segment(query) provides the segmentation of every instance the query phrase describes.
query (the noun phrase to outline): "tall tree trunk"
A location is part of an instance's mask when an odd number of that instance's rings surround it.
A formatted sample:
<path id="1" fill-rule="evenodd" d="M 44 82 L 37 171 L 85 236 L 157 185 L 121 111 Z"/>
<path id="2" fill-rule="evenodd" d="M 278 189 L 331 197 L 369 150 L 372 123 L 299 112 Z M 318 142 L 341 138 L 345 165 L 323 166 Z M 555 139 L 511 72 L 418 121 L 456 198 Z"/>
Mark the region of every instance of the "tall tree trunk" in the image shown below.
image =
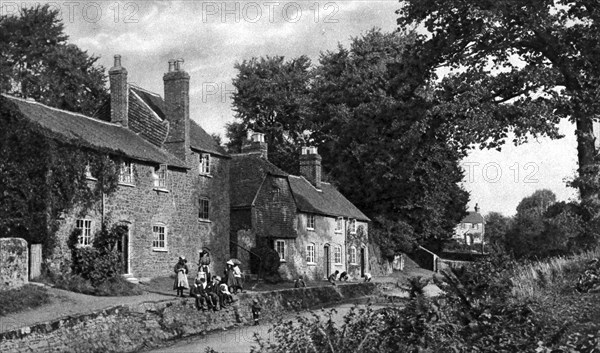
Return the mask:
<path id="1" fill-rule="evenodd" d="M 586 204 L 598 198 L 598 186 L 596 182 L 598 170 L 597 169 L 595 139 L 593 132 L 593 119 L 586 114 L 582 113 L 579 108 L 575 113 L 578 160 L 578 171 L 580 182 L 578 185 L 582 202 Z"/>

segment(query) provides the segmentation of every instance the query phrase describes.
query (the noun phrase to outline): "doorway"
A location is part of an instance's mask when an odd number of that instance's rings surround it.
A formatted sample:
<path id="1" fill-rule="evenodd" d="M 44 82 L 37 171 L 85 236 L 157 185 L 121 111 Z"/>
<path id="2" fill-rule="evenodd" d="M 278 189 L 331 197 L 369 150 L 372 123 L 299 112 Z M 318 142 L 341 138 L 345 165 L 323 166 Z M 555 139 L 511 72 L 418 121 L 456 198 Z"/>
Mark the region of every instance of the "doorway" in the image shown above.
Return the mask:
<path id="1" fill-rule="evenodd" d="M 365 248 L 363 247 L 361 248 L 360 257 L 360 263 L 361 273 L 361 277 L 364 277 L 365 275 L 365 267 L 366 259 Z"/>
<path id="2" fill-rule="evenodd" d="M 123 274 L 130 274 L 130 251 L 129 247 L 130 233 L 130 228 L 127 224 L 123 224 L 124 230 L 125 230 L 122 235 L 120 240 L 117 243 L 117 249 L 121 255 L 121 261 L 122 265 L 121 272 Z"/>
<path id="3" fill-rule="evenodd" d="M 328 278 L 329 278 L 330 274 L 330 247 L 329 245 L 325 245 L 324 248 L 324 267 L 325 277 Z"/>

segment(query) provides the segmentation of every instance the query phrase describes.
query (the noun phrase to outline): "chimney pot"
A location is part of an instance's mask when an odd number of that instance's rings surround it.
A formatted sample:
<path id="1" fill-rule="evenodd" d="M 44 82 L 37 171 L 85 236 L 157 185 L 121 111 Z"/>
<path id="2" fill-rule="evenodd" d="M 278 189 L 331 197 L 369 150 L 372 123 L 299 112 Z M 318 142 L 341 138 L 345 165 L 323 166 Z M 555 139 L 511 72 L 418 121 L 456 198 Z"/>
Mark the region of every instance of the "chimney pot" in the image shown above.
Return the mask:
<path id="1" fill-rule="evenodd" d="M 182 71 L 183 69 L 183 67 L 184 59 L 182 58 L 178 59 L 177 58 L 175 65 L 175 70 L 178 71 Z"/>
<path id="2" fill-rule="evenodd" d="M 119 54 L 115 55 L 114 56 L 114 67 L 117 68 L 121 68 L 121 55 L 117 55 Z"/>
<path id="3" fill-rule="evenodd" d="M 173 59 L 172 59 L 168 61 L 168 72 L 170 72 L 174 71 L 175 64 L 175 60 Z"/>

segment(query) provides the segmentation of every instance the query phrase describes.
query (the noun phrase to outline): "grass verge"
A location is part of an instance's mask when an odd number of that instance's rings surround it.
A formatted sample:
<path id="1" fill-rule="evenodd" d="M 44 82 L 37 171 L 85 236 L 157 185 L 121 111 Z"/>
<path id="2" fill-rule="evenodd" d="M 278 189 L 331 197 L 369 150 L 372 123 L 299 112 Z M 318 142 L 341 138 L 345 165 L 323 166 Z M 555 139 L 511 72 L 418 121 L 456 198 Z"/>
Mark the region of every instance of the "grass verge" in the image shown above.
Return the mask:
<path id="1" fill-rule="evenodd" d="M 18 288 L 4 291 L 0 291 L 0 316 L 6 316 L 6 315 L 24 310 L 41 306 L 50 303 L 50 296 L 46 288 L 35 285 L 28 284 Z"/>

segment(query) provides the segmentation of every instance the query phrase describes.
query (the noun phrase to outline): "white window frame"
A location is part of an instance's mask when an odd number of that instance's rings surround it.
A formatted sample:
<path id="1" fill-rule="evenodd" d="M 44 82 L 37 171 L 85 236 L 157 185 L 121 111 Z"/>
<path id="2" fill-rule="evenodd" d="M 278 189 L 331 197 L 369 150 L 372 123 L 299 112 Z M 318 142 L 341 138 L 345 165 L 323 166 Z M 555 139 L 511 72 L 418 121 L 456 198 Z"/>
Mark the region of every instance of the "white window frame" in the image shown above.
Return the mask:
<path id="1" fill-rule="evenodd" d="M 351 234 L 355 234 L 357 230 L 357 223 L 356 219 L 350 219 L 350 225 L 349 223 L 350 232 Z"/>
<path id="2" fill-rule="evenodd" d="M 353 264 L 357 264 L 357 249 L 355 246 L 351 246 L 349 252 L 349 263 L 355 265 Z"/>
<path id="3" fill-rule="evenodd" d="M 211 173 L 211 155 L 207 153 L 200 153 L 199 156 L 199 174 L 202 175 L 210 175 Z"/>
<path id="4" fill-rule="evenodd" d="M 314 264 L 316 263 L 315 252 L 315 244 L 313 243 L 311 243 L 306 246 L 306 262 L 309 264 Z"/>
<path id="5" fill-rule="evenodd" d="M 210 199 L 206 197 L 200 197 L 198 203 L 199 207 L 198 214 L 198 219 L 201 221 L 209 221 L 210 219 Z M 206 217 L 200 217 L 202 216 L 200 215 L 204 213 L 203 206 L 204 202 L 206 202 Z"/>
<path id="6" fill-rule="evenodd" d="M 160 164 L 159 169 L 155 171 L 156 177 L 154 180 L 154 187 L 158 189 L 168 190 L 168 169 L 167 164 Z"/>
<path id="7" fill-rule="evenodd" d="M 314 231 L 316 226 L 316 216 L 313 214 L 307 214 L 306 229 Z"/>
<path id="8" fill-rule="evenodd" d="M 77 219 L 75 228 L 81 230 L 81 232 L 78 236 L 78 246 L 92 246 L 92 233 L 91 235 L 93 225 L 93 221 L 89 219 L 83 219 Z"/>
<path id="9" fill-rule="evenodd" d="M 134 185 L 133 164 L 129 161 L 124 161 L 120 164 L 119 171 L 119 175 L 118 180 L 119 184 L 128 185 Z"/>
<path id="10" fill-rule="evenodd" d="M 334 263 L 337 264 L 341 264 L 342 262 L 342 247 L 338 245 L 334 247 Z"/>
<path id="11" fill-rule="evenodd" d="M 337 217 L 336 220 L 335 232 L 337 233 L 341 233 L 343 230 L 343 217 Z"/>
<path id="12" fill-rule="evenodd" d="M 85 168 L 85 175 L 86 179 L 91 180 L 98 180 L 92 174 L 91 170 L 91 166 L 89 162 L 87 162 Z"/>
<path id="13" fill-rule="evenodd" d="M 274 249 L 279 255 L 281 263 L 286 261 L 285 256 L 286 258 L 286 244 L 285 240 L 280 240 L 282 239 L 278 240 L 275 240 L 274 245 Z"/>
<path id="14" fill-rule="evenodd" d="M 152 235 L 153 233 L 152 242 L 152 249 L 155 251 L 167 251 L 168 247 L 168 242 L 167 244 L 168 236 L 168 230 L 166 225 L 162 223 L 156 223 L 152 225 Z M 162 232 L 160 231 L 162 227 Z M 160 238 L 162 234 L 162 239 Z"/>

